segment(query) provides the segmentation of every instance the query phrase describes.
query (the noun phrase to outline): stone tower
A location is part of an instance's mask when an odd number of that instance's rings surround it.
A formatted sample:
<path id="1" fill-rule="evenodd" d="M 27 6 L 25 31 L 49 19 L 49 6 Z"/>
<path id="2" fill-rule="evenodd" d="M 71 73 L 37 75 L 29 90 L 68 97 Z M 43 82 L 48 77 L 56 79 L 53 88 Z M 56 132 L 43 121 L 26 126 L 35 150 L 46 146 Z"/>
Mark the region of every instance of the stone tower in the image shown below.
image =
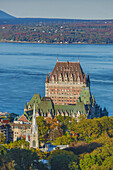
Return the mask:
<path id="1" fill-rule="evenodd" d="M 32 123 L 31 128 L 30 141 L 30 149 L 31 147 L 35 148 L 39 148 L 39 144 L 38 135 L 38 127 L 36 122 L 36 118 L 35 107 L 35 103 L 34 105 L 33 112 Z"/>

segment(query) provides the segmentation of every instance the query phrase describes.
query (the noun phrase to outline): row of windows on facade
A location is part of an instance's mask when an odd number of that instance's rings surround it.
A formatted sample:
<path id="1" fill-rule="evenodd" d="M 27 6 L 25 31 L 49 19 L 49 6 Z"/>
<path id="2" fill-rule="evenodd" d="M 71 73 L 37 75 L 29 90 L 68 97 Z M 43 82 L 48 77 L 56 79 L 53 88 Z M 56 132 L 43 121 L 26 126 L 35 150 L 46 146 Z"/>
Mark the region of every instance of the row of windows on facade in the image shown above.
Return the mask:
<path id="1" fill-rule="evenodd" d="M 67 103 L 68 104 L 72 103 L 70 104 L 74 103 L 72 102 L 76 103 L 78 98 L 75 100 L 57 100 L 53 99 L 54 104 L 55 103 L 59 103 L 59 105 L 62 101 L 64 103 L 65 101 L 65 105 Z"/>
<path id="2" fill-rule="evenodd" d="M 63 104 L 64 105 L 71 104 L 75 103 L 76 105 L 77 100 L 75 101 L 54 101 L 53 99 L 53 103 L 61 105 L 60 104 L 62 105 Z M 64 103 L 62 103 L 62 102 L 63 102 Z"/>
<path id="3" fill-rule="evenodd" d="M 56 102 L 53 104 L 58 105 L 69 105 L 74 104 L 69 102 L 65 103 L 62 103 Z"/>
<path id="4" fill-rule="evenodd" d="M 75 79 L 73 76 L 74 75 L 72 75 L 68 77 L 68 76 L 69 75 L 65 74 L 64 78 L 61 73 L 58 78 L 58 75 L 56 79 L 55 78 L 54 74 L 51 79 L 52 82 L 56 81 L 60 81 L 58 82 L 62 81 L 67 82 L 67 81 L 71 82 L 76 81 L 76 82 L 80 82 L 80 77 L 78 76 L 77 78 L 75 75 Z M 69 79 L 69 77 L 70 77 L 70 78 Z"/>
<path id="5" fill-rule="evenodd" d="M 74 71 L 78 72 L 78 71 L 77 67 L 71 66 L 68 65 L 69 63 L 67 65 L 67 67 L 64 66 L 60 66 L 56 68 L 58 72 L 59 70 L 63 71 L 61 70 L 66 71 Z M 68 67 L 69 66 L 69 69 Z M 71 75 L 72 75 L 72 74 L 71 73 Z"/>
<path id="6" fill-rule="evenodd" d="M 50 96 L 50 94 L 54 94 L 59 95 L 57 94 L 62 95 L 76 95 L 80 94 L 80 92 L 74 93 L 60 93 L 54 92 L 56 93 L 52 92 L 47 92 Z"/>
<path id="7" fill-rule="evenodd" d="M 70 81 L 72 82 L 68 81 L 49 81 L 52 83 L 61 84 L 65 83 L 63 84 L 68 84 L 66 83 L 71 84 L 75 84 L 73 85 L 79 84 L 77 85 L 82 84 L 84 83 L 80 81 L 75 82 L 77 81 Z"/>
<path id="8" fill-rule="evenodd" d="M 56 91 L 60 92 L 58 91 L 71 92 L 78 92 L 82 89 L 81 88 L 79 89 L 73 90 L 75 89 L 69 89 L 71 90 L 67 89 L 68 90 L 64 89 L 60 88 L 62 89 L 52 89 L 54 88 L 50 89 L 50 88 L 46 90 L 48 91 Z"/>
<path id="9" fill-rule="evenodd" d="M 58 100 L 60 99 L 65 100 L 71 99 L 70 100 L 72 99 L 73 100 L 78 98 L 78 96 L 74 97 L 76 96 L 72 97 L 60 97 L 52 96 L 50 97 Z"/>
<path id="10" fill-rule="evenodd" d="M 14 128 L 17 129 L 25 130 L 25 127 L 24 126 L 19 128 L 20 127 L 16 126 Z M 30 127 L 26 128 L 29 129 L 30 129 Z M 13 129 L 13 125 L 12 127 Z"/>
<path id="11" fill-rule="evenodd" d="M 53 102 L 58 102 L 56 103 L 61 102 L 70 103 L 77 102 L 78 98 L 74 99 L 55 99 L 52 95 L 51 99 L 52 97 Z"/>
<path id="12" fill-rule="evenodd" d="M 72 101 L 76 102 L 76 100 L 71 101 L 73 100 L 53 100 L 56 102 L 74 102 Z"/>
<path id="13" fill-rule="evenodd" d="M 50 88 L 51 89 L 53 88 L 53 89 L 56 89 L 57 90 L 57 89 L 61 89 L 61 90 L 64 89 L 65 90 L 65 89 L 69 89 L 72 90 L 73 88 L 74 90 L 76 89 L 76 90 L 79 90 L 81 87 L 76 87 L 76 86 L 73 87 L 73 86 L 70 86 L 70 87 L 69 86 L 66 87 L 66 86 L 49 86 L 47 85 L 47 88 Z M 58 88 L 56 89 L 56 88 Z"/>
<path id="14" fill-rule="evenodd" d="M 51 98 L 55 100 L 53 101 L 57 102 L 55 101 L 59 102 L 62 101 L 62 102 L 66 101 L 64 102 L 74 102 L 72 101 L 76 102 L 77 98 L 78 99 L 77 97 L 75 101 L 75 99 L 69 99 L 71 100 L 67 99 L 61 99 L 63 100 L 57 99 L 57 100 L 53 98 L 55 97 L 53 97 Z"/>

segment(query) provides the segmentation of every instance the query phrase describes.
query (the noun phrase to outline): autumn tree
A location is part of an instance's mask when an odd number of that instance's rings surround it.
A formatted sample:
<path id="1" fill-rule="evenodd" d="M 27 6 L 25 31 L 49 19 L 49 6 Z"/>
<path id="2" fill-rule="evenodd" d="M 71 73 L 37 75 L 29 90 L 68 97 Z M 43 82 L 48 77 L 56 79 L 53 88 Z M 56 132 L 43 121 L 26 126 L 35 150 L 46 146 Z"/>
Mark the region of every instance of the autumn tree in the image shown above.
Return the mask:
<path id="1" fill-rule="evenodd" d="M 4 134 L 2 133 L 0 133 L 0 144 L 4 144 L 6 139 Z"/>

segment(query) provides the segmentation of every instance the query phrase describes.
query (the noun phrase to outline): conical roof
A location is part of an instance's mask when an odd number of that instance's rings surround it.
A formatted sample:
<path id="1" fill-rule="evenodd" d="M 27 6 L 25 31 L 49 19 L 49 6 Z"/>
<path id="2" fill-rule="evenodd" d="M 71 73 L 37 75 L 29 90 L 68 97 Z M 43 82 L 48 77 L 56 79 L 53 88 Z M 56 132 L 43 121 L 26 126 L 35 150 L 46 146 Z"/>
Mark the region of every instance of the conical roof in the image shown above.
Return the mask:
<path id="1" fill-rule="evenodd" d="M 35 109 L 35 105 L 34 103 L 33 110 L 33 115 L 32 120 L 31 133 L 33 134 L 37 134 L 38 133 L 38 129 L 36 119 L 36 114 Z"/>

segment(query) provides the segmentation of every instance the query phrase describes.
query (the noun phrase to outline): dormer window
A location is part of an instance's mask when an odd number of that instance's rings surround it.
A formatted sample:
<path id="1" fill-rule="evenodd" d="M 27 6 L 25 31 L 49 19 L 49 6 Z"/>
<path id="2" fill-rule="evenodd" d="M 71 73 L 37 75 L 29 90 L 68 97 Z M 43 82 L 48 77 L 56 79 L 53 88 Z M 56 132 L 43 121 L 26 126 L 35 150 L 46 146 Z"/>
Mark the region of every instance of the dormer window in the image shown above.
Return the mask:
<path id="1" fill-rule="evenodd" d="M 73 75 L 71 73 L 70 82 L 71 83 L 73 83 Z"/>
<path id="2" fill-rule="evenodd" d="M 60 73 L 59 78 L 59 82 L 62 82 L 62 75 Z"/>
<path id="3" fill-rule="evenodd" d="M 29 111 L 31 109 L 31 105 L 29 105 L 28 107 Z"/>
<path id="4" fill-rule="evenodd" d="M 65 82 L 69 81 L 68 80 L 67 74 L 65 74 L 64 81 Z"/>
<path id="5" fill-rule="evenodd" d="M 74 73 L 74 82 L 78 81 L 76 79 L 76 75 Z"/>
<path id="6" fill-rule="evenodd" d="M 52 83 L 54 83 L 54 76 L 52 76 Z"/>
<path id="7" fill-rule="evenodd" d="M 80 83 L 80 77 L 78 75 L 78 79 L 77 80 L 79 85 Z"/>

